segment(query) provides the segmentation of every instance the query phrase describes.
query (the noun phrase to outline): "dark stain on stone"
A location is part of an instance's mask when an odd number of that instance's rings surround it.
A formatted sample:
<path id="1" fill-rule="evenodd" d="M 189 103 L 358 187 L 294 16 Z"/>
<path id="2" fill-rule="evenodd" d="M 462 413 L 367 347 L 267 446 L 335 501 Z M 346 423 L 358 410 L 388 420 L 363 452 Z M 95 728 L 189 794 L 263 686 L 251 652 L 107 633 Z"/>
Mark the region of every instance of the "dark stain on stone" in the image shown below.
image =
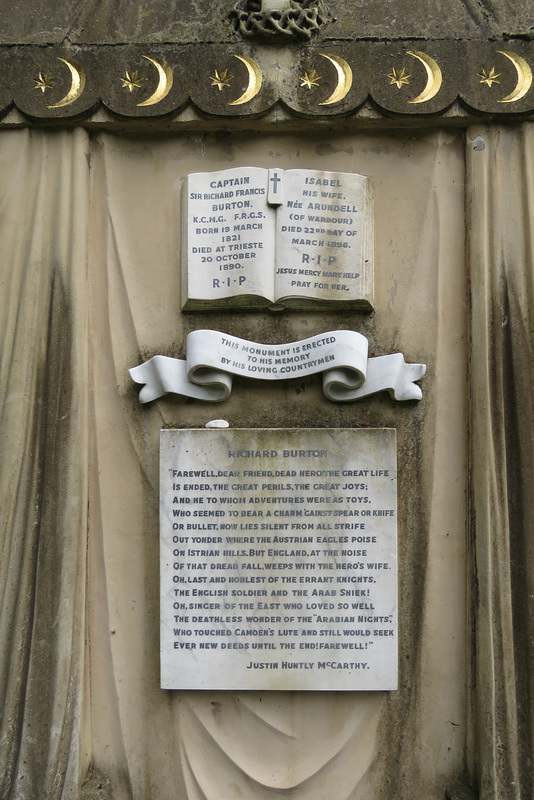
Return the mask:
<path id="1" fill-rule="evenodd" d="M 501 360 L 504 407 L 504 432 L 505 458 L 503 467 L 507 500 L 510 558 L 510 587 L 513 615 L 513 639 L 517 712 L 517 739 L 520 756 L 518 760 L 522 793 L 527 797 L 532 787 L 532 772 L 531 755 L 534 744 L 533 726 L 534 722 L 533 693 L 534 677 L 532 667 L 534 660 L 534 545 L 532 541 L 532 520 L 534 516 L 534 495 L 531 482 L 534 471 L 532 436 L 534 425 L 534 402 L 533 391 L 534 381 L 531 339 L 513 283 L 505 278 L 503 289 L 501 330 L 502 334 Z"/>

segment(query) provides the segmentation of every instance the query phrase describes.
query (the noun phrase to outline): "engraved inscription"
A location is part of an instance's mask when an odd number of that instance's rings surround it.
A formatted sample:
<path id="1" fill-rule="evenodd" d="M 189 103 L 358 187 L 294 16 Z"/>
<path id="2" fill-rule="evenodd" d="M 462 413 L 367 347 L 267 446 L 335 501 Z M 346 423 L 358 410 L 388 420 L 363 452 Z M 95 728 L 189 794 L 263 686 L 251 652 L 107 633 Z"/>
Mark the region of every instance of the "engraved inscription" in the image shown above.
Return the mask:
<path id="1" fill-rule="evenodd" d="M 391 430 L 254 430 L 162 430 L 161 439 L 161 631 L 163 688 L 260 689 L 395 689 L 397 675 L 396 560 L 396 495 L 395 432 Z"/>
<path id="2" fill-rule="evenodd" d="M 184 240 L 183 259 L 185 308 L 260 305 L 291 307 L 317 303 L 352 305 L 371 310 L 373 289 L 373 253 L 372 214 L 369 179 L 361 175 L 310 170 L 289 170 L 242 167 L 215 173 L 190 174 L 184 184 Z"/>

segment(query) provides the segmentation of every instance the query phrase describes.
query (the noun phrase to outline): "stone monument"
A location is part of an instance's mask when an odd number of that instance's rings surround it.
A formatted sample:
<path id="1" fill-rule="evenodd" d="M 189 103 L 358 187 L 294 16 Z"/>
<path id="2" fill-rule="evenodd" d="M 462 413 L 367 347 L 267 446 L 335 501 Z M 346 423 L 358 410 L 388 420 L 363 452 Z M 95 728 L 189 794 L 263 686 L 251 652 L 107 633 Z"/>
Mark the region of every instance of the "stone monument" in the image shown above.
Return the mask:
<path id="1" fill-rule="evenodd" d="M 522 4 L 400 4 L 334 0 L 199 0 L 193 4 L 50 1 L 45 9 L 23 0 L 4 12 L 0 37 L 0 328 L 2 332 L 0 634 L 0 796 L 9 800 L 274 800 L 531 800 L 533 725 L 532 349 L 533 263 L 530 230 L 534 176 L 532 0 Z"/>

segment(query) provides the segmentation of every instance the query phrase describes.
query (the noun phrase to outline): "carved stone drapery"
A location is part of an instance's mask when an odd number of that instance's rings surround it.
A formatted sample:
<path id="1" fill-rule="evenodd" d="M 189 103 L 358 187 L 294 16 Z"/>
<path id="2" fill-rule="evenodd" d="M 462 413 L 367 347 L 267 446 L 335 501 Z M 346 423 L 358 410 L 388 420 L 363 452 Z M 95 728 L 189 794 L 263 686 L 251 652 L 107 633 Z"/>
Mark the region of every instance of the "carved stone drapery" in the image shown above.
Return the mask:
<path id="1" fill-rule="evenodd" d="M 470 457 L 471 465 L 471 571 L 470 576 L 474 645 L 473 701 L 476 712 L 477 766 L 482 800 L 527 800 L 534 792 L 533 754 L 534 695 L 533 691 L 534 635 L 534 496 L 531 485 L 534 468 L 534 359 L 534 252 L 532 243 L 534 172 L 534 130 L 530 124 L 514 127 L 474 127 L 467 132 L 467 190 L 471 301 Z"/>
<path id="2" fill-rule="evenodd" d="M 442 798 L 445 788 L 463 769 L 468 742 L 463 676 L 466 672 L 465 625 L 465 383 L 455 378 L 465 370 L 465 278 L 463 266 L 463 133 L 431 132 L 416 137 L 331 135 L 181 136 L 121 138 L 77 132 L 8 131 L 1 134 L 2 227 L 3 332 L 2 475 L 2 667 L 4 796 L 10 800 L 76 800 L 107 791 L 116 800 L 180 800 L 224 796 L 268 800 L 281 792 L 297 800 L 357 800 L 375 795 L 387 798 Z M 428 361 L 424 400 L 407 408 L 380 396 L 343 408 L 324 399 L 318 376 L 260 388 L 242 378 L 240 388 L 218 411 L 233 425 L 283 427 L 383 425 L 397 427 L 400 473 L 400 690 L 396 693 L 164 693 L 158 686 L 158 439 L 161 426 L 202 427 L 214 414 L 204 405 L 165 397 L 141 409 L 127 368 L 158 352 L 181 358 L 187 332 L 199 326 L 199 315 L 180 315 L 179 184 L 187 172 L 251 163 L 269 167 L 273 151 L 283 169 L 302 159 L 316 167 L 370 173 L 374 184 L 380 278 L 375 315 L 352 315 L 345 325 L 368 336 L 374 353 L 398 348 L 411 361 Z M 333 312 L 305 315 L 298 312 L 270 320 L 255 314 L 212 314 L 209 325 L 235 335 L 269 342 L 290 341 L 327 330 L 341 321 Z"/>

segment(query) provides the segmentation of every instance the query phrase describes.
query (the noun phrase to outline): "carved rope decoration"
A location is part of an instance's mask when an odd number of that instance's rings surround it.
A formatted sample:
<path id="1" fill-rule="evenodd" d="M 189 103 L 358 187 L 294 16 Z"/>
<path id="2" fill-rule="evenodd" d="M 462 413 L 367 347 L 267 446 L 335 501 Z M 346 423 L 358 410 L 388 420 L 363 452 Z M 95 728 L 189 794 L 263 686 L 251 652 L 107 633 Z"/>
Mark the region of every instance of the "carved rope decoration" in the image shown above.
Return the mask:
<path id="1" fill-rule="evenodd" d="M 261 10 L 261 3 L 256 0 L 239 0 L 229 15 L 238 31 L 245 37 L 264 36 L 270 37 L 279 35 L 298 38 L 309 38 L 332 19 L 330 12 L 321 0 L 291 0 L 291 7 L 283 10 Z"/>

